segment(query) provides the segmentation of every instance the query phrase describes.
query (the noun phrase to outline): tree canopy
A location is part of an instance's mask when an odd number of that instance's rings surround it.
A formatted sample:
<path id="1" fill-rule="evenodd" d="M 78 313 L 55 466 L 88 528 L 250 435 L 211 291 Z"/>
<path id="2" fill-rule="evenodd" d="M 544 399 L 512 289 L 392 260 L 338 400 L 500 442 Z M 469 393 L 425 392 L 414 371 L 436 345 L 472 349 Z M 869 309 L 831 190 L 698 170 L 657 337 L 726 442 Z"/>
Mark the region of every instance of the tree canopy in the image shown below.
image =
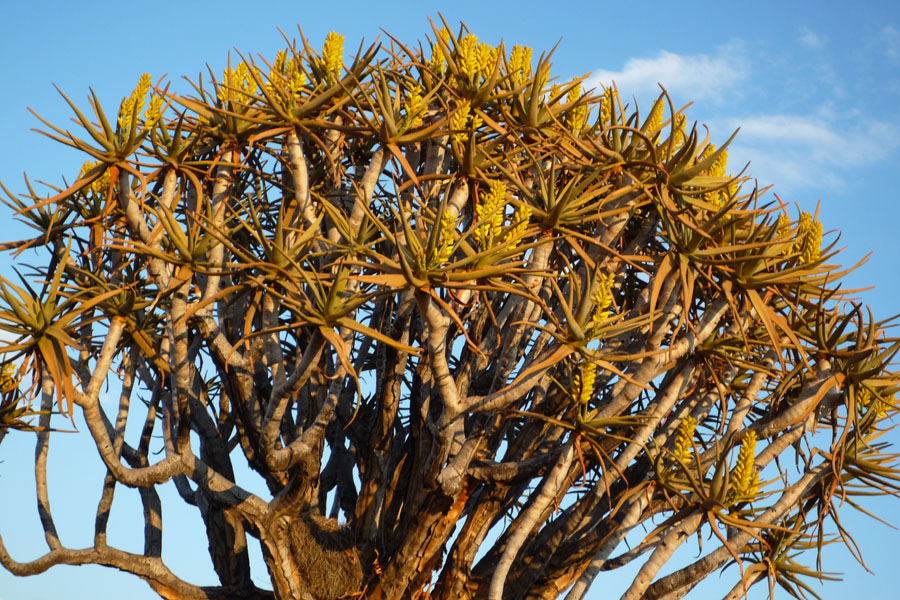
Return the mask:
<path id="1" fill-rule="evenodd" d="M 115 112 L 106 113 L 93 93 L 84 107 L 62 95 L 74 112 L 74 129 L 44 122 L 46 136 L 86 154 L 83 169 L 57 188 L 6 193 L 5 204 L 34 231 L 33 237 L 0 245 L 10 258 L 38 256 L 16 281 L 0 278 L 0 329 L 4 330 L 0 438 L 11 428 L 35 431 L 37 502 L 48 553 L 32 562 L 17 562 L 0 539 L 0 563 L 16 575 L 33 575 L 59 564 L 103 564 L 141 577 L 163 598 L 394 599 L 579 599 L 608 572 L 635 562 L 641 566 L 622 599 L 681 599 L 708 575 L 727 566 L 734 599 L 758 582 L 802 598 L 825 573 L 816 561 L 822 545 L 839 540 L 862 560 L 838 514 L 869 494 L 897 494 L 898 473 L 882 435 L 895 407 L 898 377 L 889 364 L 900 345 L 842 283 L 835 235 L 825 235 L 817 216 L 785 204 L 728 164 L 729 138 L 719 144 L 664 92 L 644 111 L 614 87 L 585 91 L 584 77 L 562 82 L 551 74 L 550 54 L 482 42 L 466 28 L 441 23 L 416 45 L 389 37 L 345 58 L 343 36 L 330 32 L 320 52 L 301 35 L 273 58 L 235 55 L 224 72 L 191 82 L 188 94 L 145 73 Z M 78 411 L 107 471 L 97 509 L 93 546 L 67 548 L 55 533 L 45 463 L 54 435 Z M 157 488 L 170 480 L 203 522 L 218 582 L 184 581 L 163 562 L 163 508 Z M 138 555 L 106 544 L 108 515 L 118 486 L 138 488 L 143 506 L 144 552 Z M 248 544 L 259 541 L 272 590 L 252 582 Z M 264 478 L 268 496 L 239 487 L 235 471 L 248 468 Z M 677 548 L 696 539 L 700 553 L 680 565 L 668 564 Z M 133 438 L 125 434 L 128 421 L 142 424 Z"/>

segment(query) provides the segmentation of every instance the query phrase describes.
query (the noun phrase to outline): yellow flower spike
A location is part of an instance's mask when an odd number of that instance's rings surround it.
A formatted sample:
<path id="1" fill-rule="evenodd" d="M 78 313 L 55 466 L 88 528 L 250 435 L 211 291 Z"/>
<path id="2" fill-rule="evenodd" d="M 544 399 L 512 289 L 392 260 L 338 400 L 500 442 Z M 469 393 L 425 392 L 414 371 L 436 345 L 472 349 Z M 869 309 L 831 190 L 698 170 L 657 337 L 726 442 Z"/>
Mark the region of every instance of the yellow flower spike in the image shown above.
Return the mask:
<path id="1" fill-rule="evenodd" d="M 876 407 L 876 420 L 880 421 L 886 417 L 888 413 L 888 411 L 894 409 L 896 402 L 895 396 L 892 396 L 888 399 L 884 400 L 878 399 L 875 405 Z"/>
<path id="2" fill-rule="evenodd" d="M 732 490 L 738 498 L 751 499 L 757 494 L 759 486 L 759 477 L 754 467 L 755 453 L 755 449 L 757 441 L 757 434 L 753 431 L 748 431 L 743 438 L 736 465 L 732 474 Z"/>
<path id="3" fill-rule="evenodd" d="M 147 73 L 143 73 L 140 77 L 137 85 L 130 95 L 122 101 L 119 112 L 117 121 L 121 132 L 126 132 L 130 126 L 133 114 L 139 114 L 143 107 L 146 95 L 149 90 L 151 82 L 151 76 Z"/>
<path id="4" fill-rule="evenodd" d="M 476 113 L 472 115 L 471 122 L 471 126 L 474 131 L 477 131 L 483 124 L 483 120 L 481 116 Z"/>
<path id="5" fill-rule="evenodd" d="M 442 48 L 437 41 L 433 45 L 431 58 L 429 62 L 429 66 L 431 70 L 440 76 L 443 74 L 446 69 L 446 58 Z M 451 35 L 449 31 L 445 27 L 437 35 L 446 42 L 449 42 Z"/>
<path id="6" fill-rule="evenodd" d="M 600 103 L 600 120 L 603 125 L 611 124 L 612 118 L 613 110 L 618 100 L 618 95 L 616 91 L 613 87 L 610 87 L 605 90 Z"/>
<path id="7" fill-rule="evenodd" d="M 644 127 L 644 132 L 649 136 L 661 126 L 664 107 L 664 103 L 662 99 L 658 97 L 652 108 Z"/>
<path id="8" fill-rule="evenodd" d="M 225 104 L 230 101 L 232 97 L 235 78 L 233 70 L 227 67 L 223 72 L 221 84 L 218 86 L 217 95 L 218 100 Z"/>
<path id="9" fill-rule="evenodd" d="M 790 219 L 787 215 L 782 213 L 779 216 L 776 224 L 778 236 L 782 237 L 787 235 L 790 231 Z"/>
<path id="10" fill-rule="evenodd" d="M 586 105 L 582 105 L 572 109 L 567 117 L 567 125 L 574 134 L 578 134 L 587 124 L 587 114 L 588 110 Z M 582 91 L 581 83 L 579 83 L 569 91 L 567 95 L 567 102 L 572 103 L 576 102 L 581 97 Z"/>
<path id="11" fill-rule="evenodd" d="M 406 117 L 409 127 L 418 127 L 423 123 L 422 116 L 425 110 L 425 106 L 423 105 L 422 88 L 418 85 L 413 84 L 408 91 L 408 97 L 406 103 Z"/>
<path id="12" fill-rule="evenodd" d="M 800 263 L 807 264 L 814 262 L 819 259 L 821 251 L 822 235 L 822 224 L 817 220 L 811 220 L 804 233 L 804 236 L 802 241 Z"/>
<path id="13" fill-rule="evenodd" d="M 470 102 L 467 99 L 460 102 L 456 111 L 451 117 L 450 122 L 450 126 L 454 133 L 452 134 L 454 139 L 460 142 L 464 142 L 468 140 L 468 136 L 467 127 L 469 114 L 471 110 Z"/>
<path id="14" fill-rule="evenodd" d="M 339 74 L 343 64 L 343 47 L 345 39 L 343 35 L 337 33 L 332 31 L 327 34 L 323 49 L 322 55 L 323 59 L 323 64 L 325 71 L 331 74 Z"/>
<path id="15" fill-rule="evenodd" d="M 16 376 L 16 370 L 14 364 L 10 362 L 3 365 L 2 370 L 0 373 L 0 393 L 5 393 L 15 388 L 18 384 Z"/>
<path id="16" fill-rule="evenodd" d="M 707 171 L 707 175 L 711 177 L 722 177 L 726 175 L 728 156 L 727 150 L 723 150 L 712 164 Z M 701 156 L 705 158 L 716 152 L 716 146 L 713 144 L 709 144 L 706 148 Z"/>
<path id="17" fill-rule="evenodd" d="M 458 217 L 454 218 L 449 211 L 445 210 L 441 218 L 440 244 L 437 256 L 438 264 L 443 264 L 449 261 L 454 249 L 456 228 Z"/>
<path id="18" fill-rule="evenodd" d="M 488 78 L 493 69 L 497 59 L 498 50 L 486 43 L 479 43 L 476 48 L 476 54 L 478 65 L 478 70 L 482 77 L 486 79 Z"/>
<path id="19" fill-rule="evenodd" d="M 576 373 L 573 378 L 573 384 L 572 394 L 578 404 L 585 405 L 592 399 L 594 392 L 596 377 L 596 364 L 592 363 L 587 363 L 582 366 L 581 371 Z"/>
<path id="20" fill-rule="evenodd" d="M 593 297 L 594 307 L 594 314 L 592 320 L 592 327 L 596 326 L 610 317 L 611 311 L 608 310 L 612 303 L 613 298 L 612 293 L 615 277 L 615 273 L 609 273 L 598 275 L 599 282 Z"/>
<path id="21" fill-rule="evenodd" d="M 493 242 L 501 230 L 504 216 L 503 212 L 506 204 L 507 187 L 505 183 L 499 181 L 491 182 L 489 191 L 475 207 L 475 222 L 482 222 L 475 231 L 473 235 L 483 250 L 493 246 Z"/>
<path id="22" fill-rule="evenodd" d="M 698 421 L 688 414 L 681 422 L 677 430 L 675 445 L 673 449 L 674 460 L 685 465 L 692 457 L 693 453 L 693 446 L 692 442 Z"/>
<path id="23" fill-rule="evenodd" d="M 864 387 L 860 388 L 856 395 L 856 401 L 857 407 L 861 408 L 865 408 L 869 406 L 872 402 L 873 396 L 869 389 Z"/>
<path id="24" fill-rule="evenodd" d="M 462 76 L 469 82 L 474 82 L 480 71 L 480 65 L 478 47 L 478 39 L 475 35 L 468 34 L 460 40 L 457 49 L 457 54 L 458 58 L 457 65 Z"/>
<path id="25" fill-rule="evenodd" d="M 531 67 L 532 49 L 526 46 L 514 45 L 511 53 L 509 65 L 509 70 L 512 80 L 515 85 L 520 85 L 524 83 L 531 74 Z"/>
<path id="26" fill-rule="evenodd" d="M 550 99 L 554 98 L 559 95 L 559 91 L 560 87 L 558 84 L 555 83 L 551 85 L 548 95 L 549 100 Z"/>
<path id="27" fill-rule="evenodd" d="M 144 114 L 145 120 L 145 126 L 149 128 L 153 127 L 157 122 L 161 115 L 161 111 L 163 104 L 163 100 L 161 96 L 153 94 L 147 109 Z"/>
<path id="28" fill-rule="evenodd" d="M 284 73 L 287 65 L 287 51 L 283 49 L 278 51 L 278 52 L 273 63 L 273 71 L 279 73 Z"/>
<path id="29" fill-rule="evenodd" d="M 85 177 L 89 171 L 95 167 L 99 164 L 98 162 L 86 161 L 82 166 L 79 175 L 79 180 Z"/>
<path id="30" fill-rule="evenodd" d="M 529 205 L 522 205 L 516 210 L 511 227 L 504 237 L 503 242 L 508 250 L 514 249 L 518 243 L 517 240 L 523 236 L 528 227 L 533 210 Z"/>
<path id="31" fill-rule="evenodd" d="M 100 197 L 105 197 L 109 189 L 110 176 L 108 171 L 105 171 L 101 176 L 93 181 L 88 188 L 96 195 Z M 79 179 L 83 178 L 89 171 L 99 165 L 99 162 L 94 162 L 88 161 L 83 164 L 79 175 Z"/>
<path id="32" fill-rule="evenodd" d="M 307 77 L 299 67 L 299 62 L 291 60 L 292 67 L 290 71 L 290 79 L 288 83 L 288 89 L 291 99 L 297 98 L 300 94 L 302 90 L 307 84 Z"/>

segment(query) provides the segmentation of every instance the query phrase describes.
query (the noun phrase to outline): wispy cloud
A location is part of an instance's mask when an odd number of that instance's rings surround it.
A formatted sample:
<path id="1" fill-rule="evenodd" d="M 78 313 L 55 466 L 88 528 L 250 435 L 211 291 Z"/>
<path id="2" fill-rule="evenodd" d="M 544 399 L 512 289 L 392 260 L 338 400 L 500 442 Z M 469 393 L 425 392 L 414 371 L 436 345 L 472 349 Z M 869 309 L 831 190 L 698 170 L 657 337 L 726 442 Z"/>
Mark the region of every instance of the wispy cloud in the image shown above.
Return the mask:
<path id="1" fill-rule="evenodd" d="M 823 47 L 825 43 L 825 39 L 804 25 L 799 31 L 799 40 L 803 45 L 813 49 L 819 49 Z"/>
<path id="2" fill-rule="evenodd" d="M 621 90 L 628 90 L 629 94 L 641 95 L 647 93 L 657 94 L 661 83 L 670 93 L 689 96 L 693 99 L 718 99 L 732 86 L 747 77 L 745 62 L 736 43 L 723 47 L 713 56 L 705 54 L 682 55 L 663 50 L 651 58 L 632 58 L 627 61 L 621 71 L 598 70 L 594 72 L 587 82 L 588 87 L 608 86 L 614 81 Z"/>
<path id="3" fill-rule="evenodd" d="M 840 121 L 822 116 L 815 117 L 787 114 L 771 114 L 737 118 L 720 119 L 714 126 L 730 130 L 740 127 L 740 132 L 729 152 L 734 167 L 751 162 L 749 172 L 760 179 L 761 184 L 776 183 L 779 190 L 841 188 L 846 186 L 853 169 L 885 159 L 900 149 L 900 126 L 896 123 L 866 120 L 856 116 L 849 120 Z"/>

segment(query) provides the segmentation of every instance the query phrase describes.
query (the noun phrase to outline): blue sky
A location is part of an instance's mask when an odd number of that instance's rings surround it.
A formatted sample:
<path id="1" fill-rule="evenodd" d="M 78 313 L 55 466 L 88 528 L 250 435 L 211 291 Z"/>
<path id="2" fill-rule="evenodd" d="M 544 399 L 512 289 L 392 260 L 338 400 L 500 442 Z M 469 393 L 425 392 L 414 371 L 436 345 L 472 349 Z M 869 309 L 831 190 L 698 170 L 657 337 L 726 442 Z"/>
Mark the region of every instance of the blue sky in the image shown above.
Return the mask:
<path id="1" fill-rule="evenodd" d="M 28 130 L 41 126 L 25 106 L 58 125 L 66 124 L 71 115 L 52 83 L 84 107 L 90 86 L 106 106 L 115 108 L 145 70 L 155 78 L 167 73 L 176 89 L 188 89 L 181 76 L 195 77 L 209 65 L 220 73 L 231 49 L 272 57 L 284 43 L 277 28 L 294 37 L 298 23 L 316 46 L 331 29 L 345 34 L 348 50 L 377 37 L 382 27 L 406 43 L 423 37 L 440 10 L 451 24 L 462 20 L 485 41 L 528 44 L 538 53 L 561 42 L 554 56 L 554 73 L 564 79 L 590 73 L 593 85 L 615 80 L 624 99 L 633 96 L 648 107 L 661 81 L 679 105 L 694 101 L 688 117 L 709 125 L 714 141 L 722 142 L 738 127 L 742 128 L 729 154 L 732 168 L 750 161 L 749 172 L 786 202 L 811 210 L 821 201 L 820 215 L 826 230 L 841 229 L 842 263 L 851 265 L 871 251 L 871 259 L 846 280 L 849 288 L 876 287 L 860 295 L 881 319 L 899 312 L 900 200 L 896 179 L 900 171 L 900 6 L 895 2 L 673 2 L 611 3 L 605 1 L 540 3 L 436 2 L 219 2 L 128 3 L 40 1 L 6 3 L 2 13 L 7 28 L 0 40 L 0 82 L 0 180 L 12 190 L 23 191 L 22 174 L 53 183 L 75 176 L 84 158 Z M 51 452 L 51 498 L 65 545 L 89 545 L 102 471 L 85 434 L 56 435 Z M 12 433 L 0 448 L 0 532 L 14 558 L 30 559 L 42 552 L 31 477 L 32 438 Z M 135 600 L 155 597 L 143 582 L 102 568 L 57 568 L 38 578 L 16 579 L 0 569 L 0 600 L 33 600 L 59 597 L 63 589 L 68 599 L 127 596 Z M 866 560 L 878 577 L 869 576 L 843 551 L 828 552 L 825 569 L 845 572 L 845 581 L 822 589 L 826 598 L 865 593 L 871 598 L 892 597 L 899 580 L 894 562 L 900 534 L 871 520 L 852 519 Z M 167 533 L 177 529 L 188 533 L 166 539 L 166 557 L 176 572 L 213 583 L 204 546 L 193 510 L 164 506 Z M 136 492 L 120 489 L 109 530 L 125 529 L 113 542 L 138 550 L 140 510 Z M 4 213 L 0 225 L 3 240 L 25 234 Z M 899 501 L 880 503 L 882 514 L 896 513 Z M 9 274 L 8 257 L 0 257 L 0 270 Z M 86 475 L 92 482 L 89 490 L 77 482 Z"/>

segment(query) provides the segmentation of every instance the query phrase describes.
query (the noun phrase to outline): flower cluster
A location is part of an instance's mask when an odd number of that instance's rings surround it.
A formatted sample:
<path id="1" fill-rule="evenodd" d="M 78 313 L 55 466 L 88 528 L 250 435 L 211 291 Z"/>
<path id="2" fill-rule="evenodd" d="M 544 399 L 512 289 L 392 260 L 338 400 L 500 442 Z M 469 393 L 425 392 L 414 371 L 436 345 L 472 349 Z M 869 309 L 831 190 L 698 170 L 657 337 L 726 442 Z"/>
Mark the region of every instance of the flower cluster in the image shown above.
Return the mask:
<path id="1" fill-rule="evenodd" d="M 608 87 L 604 92 L 600 104 L 600 123 L 605 126 L 611 124 L 613 112 L 614 108 L 618 101 L 618 94 L 614 87 Z"/>
<path id="2" fill-rule="evenodd" d="M 491 183 L 489 192 L 475 205 L 475 223 L 480 223 L 474 233 L 474 238 L 483 249 L 491 248 L 495 238 L 499 236 L 503 224 L 504 212 L 506 204 L 507 187 L 505 183 L 497 181 Z"/>
<path id="3" fill-rule="evenodd" d="M 256 93 L 257 89 L 257 84 L 256 77 L 258 73 L 255 67 L 252 67 L 243 62 L 234 69 L 226 68 L 223 74 L 222 83 L 218 88 L 218 98 L 224 104 L 230 101 L 243 105 L 249 104 L 252 95 Z"/>
<path id="4" fill-rule="evenodd" d="M 307 83 L 307 78 L 301 67 L 301 61 L 295 57 L 288 60 L 286 51 L 281 49 L 276 56 L 266 87 L 268 94 L 281 96 L 278 90 L 283 89 L 287 92 L 283 100 L 296 100 Z"/>
<path id="5" fill-rule="evenodd" d="M 588 114 L 588 107 L 584 103 L 571 109 L 567 117 L 567 125 L 572 132 L 576 135 L 582 131 L 587 124 Z M 580 82 L 568 92 L 567 99 L 567 103 L 574 103 L 578 101 L 582 94 L 582 88 Z"/>
<path id="6" fill-rule="evenodd" d="M 657 129 L 661 126 L 664 109 L 664 104 L 662 99 L 658 98 L 653 105 L 649 115 L 644 125 L 643 130 L 648 136 L 652 136 Z"/>
<path id="7" fill-rule="evenodd" d="M 3 364 L 2 370 L 0 370 L 0 393 L 5 393 L 10 391 L 18 385 L 18 380 L 16 376 L 16 372 L 15 365 L 10 362 Z"/>
<path id="8" fill-rule="evenodd" d="M 146 96 L 149 90 L 151 83 L 151 76 L 147 73 L 143 73 L 140 77 L 137 85 L 130 95 L 122 100 L 119 111 L 117 120 L 119 132 L 126 138 L 130 131 L 132 122 L 137 119 L 144 105 Z"/>
<path id="9" fill-rule="evenodd" d="M 108 193 L 110 181 L 109 171 L 108 170 L 103 173 L 103 175 L 93 181 L 88 188 L 96 197 L 105 197 Z M 87 174 L 89 172 L 100 164 L 99 162 L 88 161 L 83 164 L 79 175 L 79 179 L 83 179 Z"/>
<path id="10" fill-rule="evenodd" d="M 432 45 L 432 54 L 429 63 L 429 68 L 435 73 L 439 75 L 443 74 L 446 68 L 446 58 L 443 49 L 437 41 Z M 438 33 L 441 40 L 447 43 L 451 36 L 450 32 L 445 28 Z"/>
<path id="11" fill-rule="evenodd" d="M 458 218 L 454 218 L 449 210 L 445 210 L 441 216 L 440 231 L 440 241 L 437 256 L 438 264 L 446 263 L 450 258 L 454 250 L 456 225 Z"/>
<path id="12" fill-rule="evenodd" d="M 757 436 L 754 431 L 748 431 L 743 438 L 736 465 L 732 473 L 731 488 L 736 498 L 751 499 L 757 494 L 759 486 L 759 477 L 754 465 Z"/>
<path id="13" fill-rule="evenodd" d="M 476 36 L 469 34 L 459 40 L 457 47 L 456 58 L 461 80 L 460 84 L 477 85 L 482 78 L 486 79 L 490 76 L 497 59 L 497 49 L 483 42 L 479 42 Z"/>
<path id="14" fill-rule="evenodd" d="M 808 212 L 802 211 L 792 242 L 784 248 L 783 254 L 799 253 L 799 263 L 808 264 L 817 261 L 821 255 L 822 232 L 822 224 Z M 791 233 L 790 219 L 784 214 L 780 214 L 776 225 L 778 237 L 787 238 Z"/>
<path id="15" fill-rule="evenodd" d="M 471 103 L 467 100 L 462 100 L 454 113 L 450 119 L 450 126 L 453 131 L 452 138 L 461 143 L 468 141 L 469 137 L 468 129 L 471 115 L 471 128 L 476 129 L 482 125 L 482 118 L 476 114 L 471 114 Z"/>
<path id="16" fill-rule="evenodd" d="M 573 379 L 571 392 L 573 397 L 579 405 L 586 405 L 593 398 L 596 378 L 596 364 L 592 363 L 587 363 L 582 366 L 580 371 L 575 373 Z"/>
<path id="17" fill-rule="evenodd" d="M 523 204 L 515 211 L 512 224 L 503 237 L 503 241 L 504 245 L 508 250 L 512 250 L 517 245 L 518 241 L 525 233 L 529 225 L 533 210 L 530 206 Z"/>
<path id="18" fill-rule="evenodd" d="M 609 308 L 612 304 L 613 297 L 612 293 L 615 277 L 615 273 L 609 273 L 605 274 L 598 274 L 598 282 L 596 290 L 593 297 L 594 309 L 594 313 L 592 319 L 592 328 L 597 326 L 609 318 L 611 312 Z"/>
<path id="19" fill-rule="evenodd" d="M 326 72 L 331 75 L 338 75 L 343 65 L 343 47 L 345 39 L 343 35 L 337 33 L 332 31 L 326 37 L 322 53 L 323 67 Z"/>
<path id="20" fill-rule="evenodd" d="M 422 116 L 426 109 L 423 101 L 422 92 L 422 88 L 418 85 L 412 85 L 408 90 L 408 96 L 405 104 L 406 114 L 406 127 L 417 127 L 421 125 L 423 121 Z"/>
<path id="21" fill-rule="evenodd" d="M 805 212 L 801 214 L 801 219 L 798 232 L 800 259 L 800 263 L 807 264 L 817 261 L 821 253 L 822 231 L 822 224 L 817 219 L 813 219 L 809 213 Z"/>
<path id="22" fill-rule="evenodd" d="M 703 193 L 704 200 L 712 204 L 719 210 L 726 205 L 730 198 L 734 197 L 737 192 L 737 187 L 735 183 L 731 183 L 725 188 Z M 709 177 L 714 177 L 718 178 L 727 177 L 728 153 L 727 149 L 722 149 L 706 172 Z M 708 144 L 699 158 L 699 161 L 716 153 L 716 146 L 713 144 Z M 731 218 L 730 213 L 723 216 L 726 221 Z"/>
<path id="23" fill-rule="evenodd" d="M 879 421 L 885 418 L 889 410 L 893 408 L 895 401 L 893 397 L 886 400 L 876 396 L 867 388 L 861 387 L 856 395 L 856 401 L 859 408 L 868 411 L 874 411 L 876 420 Z"/>
<path id="24" fill-rule="evenodd" d="M 526 46 L 514 45 L 510 55 L 509 68 L 509 73 L 515 85 L 522 85 L 530 76 L 532 71 L 531 67 L 532 49 Z"/>
<path id="25" fill-rule="evenodd" d="M 689 415 L 682 420 L 677 431 L 675 445 L 673 451 L 673 456 L 676 461 L 683 464 L 689 461 L 693 454 L 693 445 L 692 441 L 697 424 L 696 419 Z"/>

